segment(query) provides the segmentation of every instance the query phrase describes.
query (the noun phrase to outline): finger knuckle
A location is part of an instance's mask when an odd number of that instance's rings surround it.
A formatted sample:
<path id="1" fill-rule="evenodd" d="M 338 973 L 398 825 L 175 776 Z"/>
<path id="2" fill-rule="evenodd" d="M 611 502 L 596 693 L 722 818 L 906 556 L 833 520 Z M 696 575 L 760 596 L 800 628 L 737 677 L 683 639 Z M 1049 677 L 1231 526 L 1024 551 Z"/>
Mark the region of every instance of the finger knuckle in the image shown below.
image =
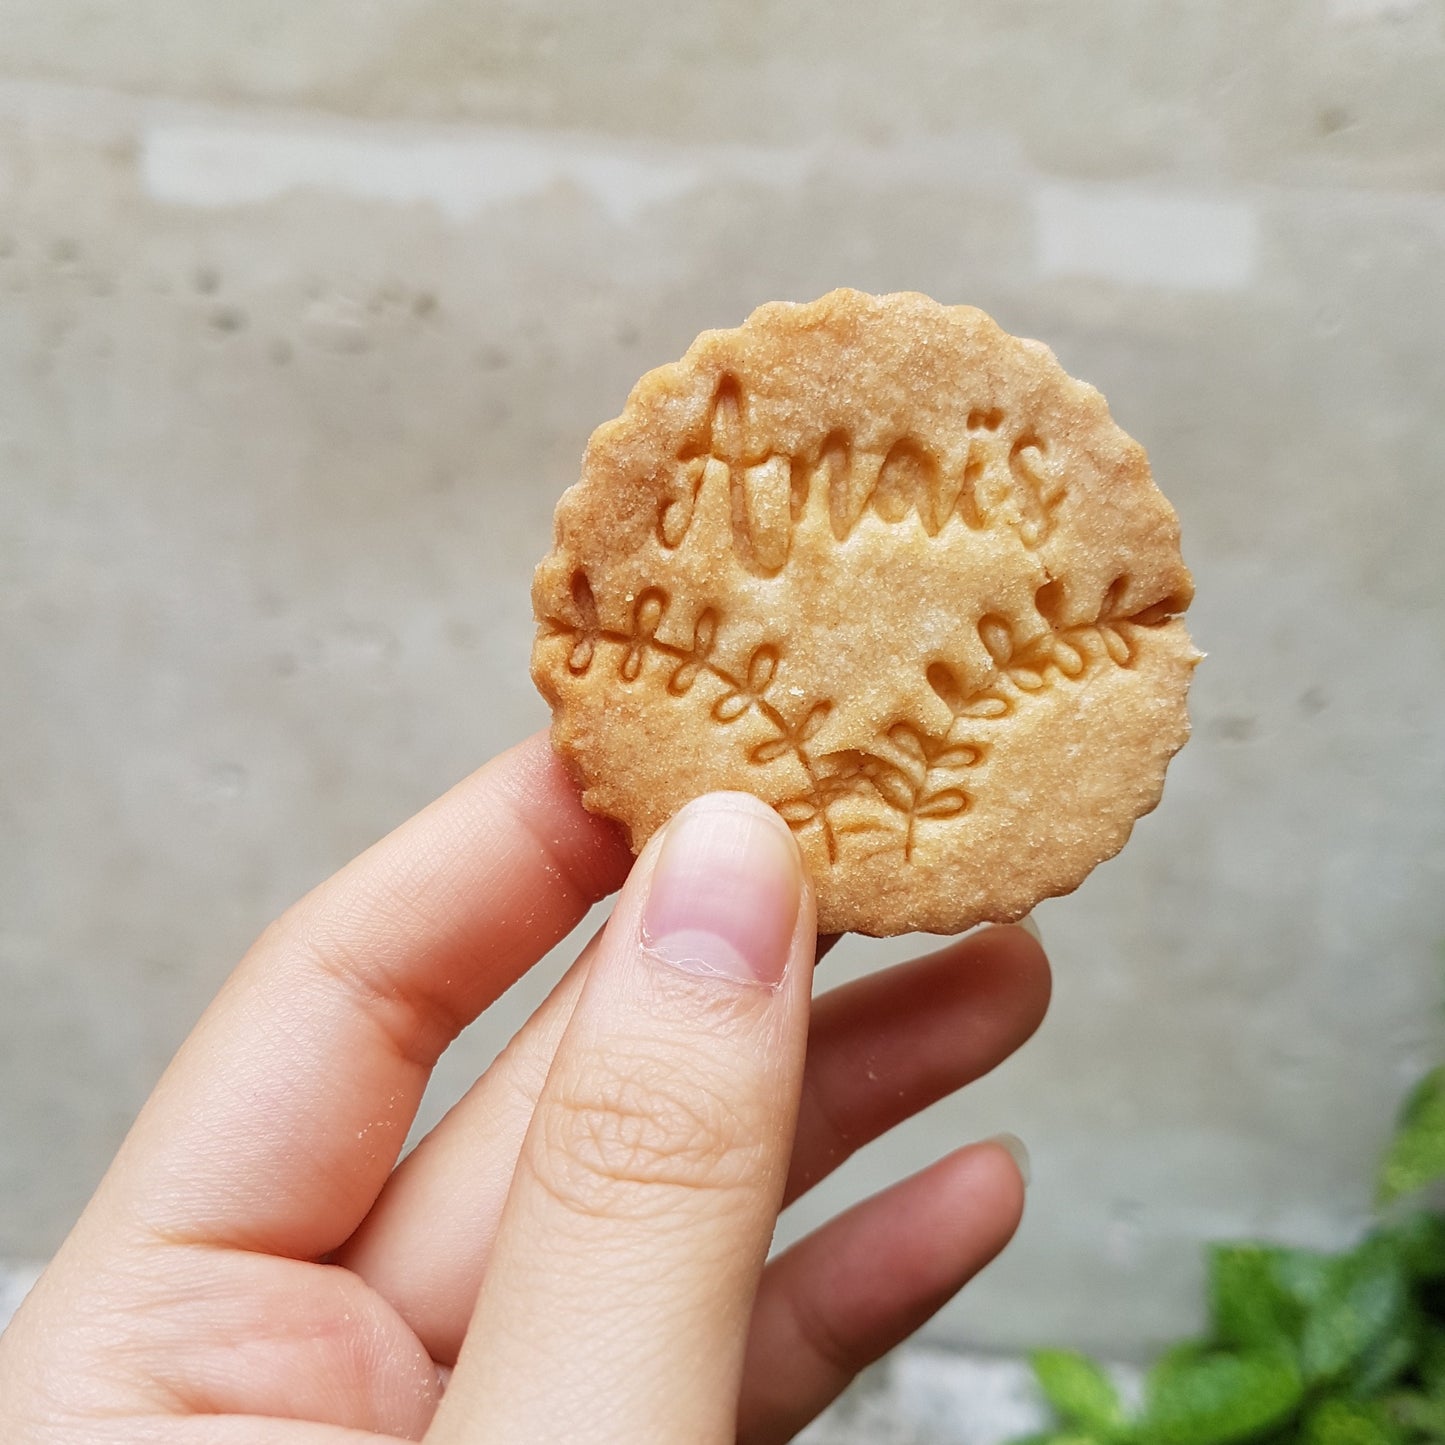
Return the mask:
<path id="1" fill-rule="evenodd" d="M 556 1088 L 542 1112 L 534 1167 L 546 1187 L 568 1206 L 592 1214 L 661 1214 L 674 1209 L 686 1198 L 742 1188 L 755 1173 L 759 1152 L 750 1123 L 716 1084 L 682 1061 L 640 1055 L 593 1068 Z"/>

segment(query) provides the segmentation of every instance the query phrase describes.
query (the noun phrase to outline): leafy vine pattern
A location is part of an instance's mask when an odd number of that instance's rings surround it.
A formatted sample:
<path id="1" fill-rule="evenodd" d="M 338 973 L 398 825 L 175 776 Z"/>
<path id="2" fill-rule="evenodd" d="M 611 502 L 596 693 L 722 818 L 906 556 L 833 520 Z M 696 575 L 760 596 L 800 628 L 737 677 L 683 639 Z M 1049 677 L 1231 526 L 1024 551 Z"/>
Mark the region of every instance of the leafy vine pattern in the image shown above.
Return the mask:
<path id="1" fill-rule="evenodd" d="M 662 589 L 649 589 L 635 598 L 629 628 L 603 627 L 590 581 L 580 569 L 572 577 L 573 619 L 547 618 L 549 632 L 572 641 L 567 670 L 577 678 L 588 674 L 603 644 L 617 649 L 619 680 L 635 684 L 653 657 L 667 667 L 666 691 L 684 697 L 704 674 L 723 685 L 710 710 L 713 720 L 724 727 L 754 713 L 772 734 L 752 747 L 747 760 L 758 767 L 792 757 L 806 776 L 805 790 L 776 804 L 778 812 L 795 832 L 818 826 L 830 862 L 837 862 L 839 831 L 860 831 L 873 825 L 858 822 L 839 827 L 831 812 L 845 797 L 867 795 L 892 812 L 906 863 L 913 857 L 920 825 L 959 818 L 974 802 L 968 774 L 988 760 L 989 742 L 977 734 L 977 724 L 1008 716 L 1023 702 L 1059 680 L 1079 682 L 1096 665 L 1131 666 L 1135 654 L 1130 631 L 1164 619 L 1109 614 L 1094 624 L 1052 629 L 1019 645 L 1005 619 L 990 613 L 979 622 L 979 635 L 995 665 L 985 685 L 969 689 L 941 662 L 929 668 L 928 681 L 954 717 L 942 733 L 931 733 L 902 721 L 880 734 L 871 749 L 816 753 L 813 746 L 835 705 L 831 699 L 814 700 L 787 712 L 773 692 L 782 653 L 769 642 L 754 649 L 741 673 L 720 665 L 715 656 L 720 622 L 718 611 L 707 608 L 696 618 L 690 647 L 657 637 L 670 603 Z"/>
<path id="2" fill-rule="evenodd" d="M 767 694 L 775 679 L 780 652 L 768 643 L 754 650 L 741 677 L 720 666 L 714 658 L 719 616 L 711 607 L 700 614 L 694 626 L 692 647 L 683 647 L 660 640 L 657 635 L 669 602 L 661 589 L 650 589 L 635 599 L 631 631 L 619 632 L 602 627 L 593 590 L 584 572 L 575 572 L 572 581 L 572 599 L 578 620 L 574 623 L 549 617 L 548 624 L 554 632 L 574 639 L 567 669 L 576 677 L 588 673 L 600 643 L 611 643 L 624 649 L 618 675 L 627 683 L 638 680 L 648 653 L 655 653 L 672 667 L 665 686 L 673 697 L 685 696 L 701 676 L 708 673 L 727 689 L 712 706 L 712 718 L 722 725 L 733 723 L 755 710 L 773 730 L 774 736 L 754 747 L 748 761 L 762 766 L 789 755 L 795 757 L 808 779 L 810 795 L 819 800 L 818 814 L 830 862 L 837 860 L 837 839 L 822 799 L 830 794 L 830 780 L 821 775 L 808 747 L 834 706 L 831 700 L 815 703 L 798 722 L 791 724 Z"/>

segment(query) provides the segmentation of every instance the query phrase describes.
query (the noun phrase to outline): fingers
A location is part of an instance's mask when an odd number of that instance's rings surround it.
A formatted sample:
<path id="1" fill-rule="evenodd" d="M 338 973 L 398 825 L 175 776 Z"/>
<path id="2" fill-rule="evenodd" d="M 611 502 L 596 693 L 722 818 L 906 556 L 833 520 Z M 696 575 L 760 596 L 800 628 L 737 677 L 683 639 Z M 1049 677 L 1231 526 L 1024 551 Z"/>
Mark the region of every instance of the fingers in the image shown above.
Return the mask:
<path id="1" fill-rule="evenodd" d="M 395 1170 L 360 1229 L 336 1253 L 333 1261 L 357 1274 L 393 1306 L 439 1363 L 454 1364 L 470 1321 L 520 1151 L 558 1045 L 569 1020 L 599 940 L 599 932 L 493 1064 Z"/>
<path id="2" fill-rule="evenodd" d="M 772 811 L 748 796 L 724 794 L 691 803 L 643 853 L 592 960 L 528 1130 L 466 1344 L 432 1430 L 435 1440 L 536 1442 L 586 1438 L 591 1445 L 677 1440 L 731 1443 L 749 1312 L 781 1199 L 803 1066 L 815 925 L 812 900 L 793 837 Z"/>
<path id="3" fill-rule="evenodd" d="M 395 1161 L 432 1066 L 451 1038 L 577 923 L 590 904 L 620 883 L 630 858 L 614 828 L 586 813 L 544 735 L 538 735 L 481 770 L 310 894 L 263 935 L 202 1019 L 137 1122 L 100 1196 L 100 1210 L 128 1215 L 153 1234 L 195 1242 L 220 1242 L 299 1257 L 319 1257 L 346 1239 L 366 1213 Z"/>
<path id="4" fill-rule="evenodd" d="M 782 1445 L 826 1407 L 861 1370 L 913 1333 L 1006 1246 L 1016 1229 L 1023 1210 L 1024 1181 L 1010 1152 L 995 1143 L 963 1149 L 834 1219 L 774 1260 L 764 1275 L 753 1318 L 738 1423 L 738 1445 Z"/>
<path id="5" fill-rule="evenodd" d="M 786 1197 L 795 1198 L 860 1147 L 898 1122 L 993 1069 L 1033 1033 L 1047 1007 L 1050 974 L 1043 953 L 1021 930 L 1006 927 L 978 933 L 936 953 L 823 994 L 813 1005 L 802 1103 Z M 359 1232 L 335 1258 L 358 1273 L 391 1303 L 440 1362 L 455 1361 L 471 1315 L 515 1162 L 557 1045 L 572 1010 L 593 942 L 542 1007 L 477 1083 L 396 1170 Z"/>
<path id="6" fill-rule="evenodd" d="M 789 1203 L 843 1163 L 857 1149 L 919 1111 L 994 1069 L 1033 1035 L 1047 1011 L 1051 988 L 1048 962 L 1039 941 L 1019 927 L 996 927 L 977 932 L 939 951 L 835 989 L 817 1003 L 795 1149 L 786 1194 Z"/>

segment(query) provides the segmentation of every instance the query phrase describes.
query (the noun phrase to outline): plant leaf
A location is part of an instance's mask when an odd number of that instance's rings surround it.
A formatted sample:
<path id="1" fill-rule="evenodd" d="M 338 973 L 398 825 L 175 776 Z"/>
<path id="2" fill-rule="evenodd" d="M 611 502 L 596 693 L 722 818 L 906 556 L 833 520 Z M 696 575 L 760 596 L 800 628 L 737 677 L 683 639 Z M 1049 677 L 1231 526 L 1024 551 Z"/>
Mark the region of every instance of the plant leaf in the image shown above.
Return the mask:
<path id="1" fill-rule="evenodd" d="M 1009 1445 L 1104 1445 L 1101 1441 L 1090 1435 L 1070 1430 L 1046 1431 L 1037 1433 L 1009 1442 Z"/>
<path id="2" fill-rule="evenodd" d="M 1427 1324 L 1417 1345 L 1416 1371 L 1429 1396 L 1445 1405 L 1445 1330 L 1437 1324 Z"/>
<path id="3" fill-rule="evenodd" d="M 984 693 L 966 703 L 961 703 L 955 714 L 960 717 L 974 719 L 993 719 L 1007 715 L 1011 710 L 1011 704 L 1008 699 L 998 693 Z"/>
<path id="4" fill-rule="evenodd" d="M 965 768 L 975 766 L 982 759 L 982 750 L 974 744 L 958 744 L 946 748 L 934 757 L 932 767 L 940 769 Z"/>
<path id="5" fill-rule="evenodd" d="M 719 699 L 713 707 L 712 714 L 717 721 L 727 723 L 735 720 L 748 711 L 752 704 L 752 699 L 742 693 L 730 692 Z"/>
<path id="6" fill-rule="evenodd" d="M 1053 653 L 1053 661 L 1066 676 L 1073 678 L 1080 676 L 1084 670 L 1085 664 L 1084 658 L 1078 650 L 1063 641 L 1055 641 Z"/>
<path id="7" fill-rule="evenodd" d="M 1337 1257 L 1315 1250 L 1289 1248 L 1277 1250 L 1275 1265 L 1276 1274 L 1282 1287 L 1307 1310 L 1319 1304 L 1328 1294 Z"/>
<path id="8" fill-rule="evenodd" d="M 1440 1401 L 1415 1392 L 1403 1392 L 1386 1397 L 1380 1404 L 1386 1415 L 1396 1423 L 1411 1432 L 1433 1441 L 1445 1440 L 1445 1406 Z"/>
<path id="9" fill-rule="evenodd" d="M 578 676 L 584 675 L 590 666 L 594 655 L 594 642 L 589 636 L 579 636 L 568 659 L 568 666 L 571 673 Z"/>
<path id="10" fill-rule="evenodd" d="M 749 755 L 749 760 L 756 764 L 768 764 L 790 753 L 794 746 L 790 739 L 784 737 L 770 739 L 755 746 Z"/>
<path id="11" fill-rule="evenodd" d="M 1445 1279 L 1445 1216 L 1423 1213 L 1408 1216 L 1387 1231 L 1399 1250 L 1407 1272 L 1417 1281 L 1430 1282 Z"/>
<path id="12" fill-rule="evenodd" d="M 640 635 L 650 638 L 654 636 L 666 612 L 667 602 L 665 595 L 656 589 L 649 589 L 638 598 L 635 608 L 635 628 Z"/>
<path id="13" fill-rule="evenodd" d="M 832 702 L 824 701 L 815 705 L 804 720 L 799 730 L 799 737 L 803 742 L 811 741 L 821 729 L 832 710 Z"/>
<path id="14" fill-rule="evenodd" d="M 1294 1361 L 1285 1351 L 1258 1351 L 1239 1353 L 1215 1352 L 1191 1358 L 1174 1355 L 1155 1366 L 1146 1383 L 1146 1407 L 1140 1435 L 1152 1445 L 1230 1445 L 1255 1439 L 1292 1418 L 1303 1400 L 1303 1383 Z"/>
<path id="15" fill-rule="evenodd" d="M 1423 1326 L 1418 1309 L 1412 1306 L 1408 1309 L 1398 1326 L 1368 1350 L 1355 1367 L 1349 1386 L 1350 1396 L 1357 1400 L 1372 1399 L 1397 1382 L 1417 1360 Z"/>
<path id="16" fill-rule="evenodd" d="M 1200 1339 L 1185 1339 L 1169 1347 L 1153 1361 L 1153 1370 L 1158 1371 L 1193 1364 L 1215 1353 L 1215 1348 L 1209 1341 Z"/>
<path id="17" fill-rule="evenodd" d="M 684 662 L 674 672 L 669 680 L 668 691 L 675 696 L 683 696 L 688 692 L 701 673 L 700 663 L 692 662 Z"/>
<path id="18" fill-rule="evenodd" d="M 946 789 L 925 795 L 914 810 L 918 818 L 943 819 L 954 817 L 965 811 L 968 805 L 969 798 L 961 789 Z"/>
<path id="19" fill-rule="evenodd" d="M 926 750 L 922 739 L 916 729 L 906 723 L 898 723 L 887 732 L 888 741 L 902 753 L 917 763 L 922 764 L 926 762 Z"/>
<path id="20" fill-rule="evenodd" d="M 698 616 L 694 631 L 694 654 L 699 657 L 706 657 L 711 651 L 716 636 L 718 619 L 715 611 L 708 607 Z"/>
<path id="21" fill-rule="evenodd" d="M 1079 1425 L 1090 1431 L 1110 1434 L 1124 1424 L 1123 1408 L 1113 1383 L 1096 1363 L 1077 1353 L 1063 1350 L 1041 1350 L 1032 1355 L 1031 1362 L 1037 1380 L 1050 1406 L 1067 1426 Z"/>
<path id="22" fill-rule="evenodd" d="M 1377 1183 L 1377 1203 L 1384 1205 L 1445 1177 L 1445 1065 L 1431 1071 L 1415 1088 L 1403 1108 L 1397 1130 L 1383 1162 Z"/>
<path id="23" fill-rule="evenodd" d="M 980 620 L 978 627 L 980 637 L 986 649 L 996 664 L 1003 666 L 1012 658 L 1015 652 L 1013 634 L 1006 620 L 995 614 L 989 614 Z"/>
<path id="24" fill-rule="evenodd" d="M 1367 1406 L 1338 1399 L 1326 1399 L 1312 1412 L 1305 1423 L 1302 1439 L 1305 1445 L 1403 1445 L 1403 1434 L 1379 1407 Z"/>
<path id="25" fill-rule="evenodd" d="M 776 651 L 768 645 L 757 649 L 749 661 L 747 677 L 747 690 L 754 695 L 761 694 L 770 684 L 775 674 L 778 658 Z"/>
<path id="26" fill-rule="evenodd" d="M 810 799 L 801 797 L 786 800 L 776 805 L 776 812 L 791 826 L 801 826 L 811 821 L 816 817 L 818 810 L 816 804 Z"/>
<path id="27" fill-rule="evenodd" d="M 1329 1261 L 1324 1290 L 1309 1312 L 1300 1337 L 1300 1365 L 1307 1379 L 1313 1382 L 1341 1377 L 1374 1347 L 1403 1326 L 1409 1302 L 1408 1282 L 1399 1250 L 1388 1236 L 1378 1235 L 1368 1239 L 1353 1252 Z"/>
<path id="28" fill-rule="evenodd" d="M 1214 1245 L 1209 1252 L 1208 1281 L 1210 1305 L 1216 1336 L 1221 1344 L 1241 1348 L 1269 1347 L 1297 1343 L 1307 1310 L 1303 1302 L 1282 1281 L 1281 1263 L 1290 1251 L 1253 1244 Z"/>
<path id="29" fill-rule="evenodd" d="M 869 768 L 867 775 L 884 802 L 895 809 L 907 813 L 912 811 L 914 804 L 914 792 L 910 781 L 901 769 L 883 760 L 876 760 Z"/>
<path id="30" fill-rule="evenodd" d="M 1099 638 L 1111 660 L 1120 666 L 1127 666 L 1133 657 L 1128 643 L 1118 630 L 1106 625 L 1100 625 L 1098 629 Z"/>

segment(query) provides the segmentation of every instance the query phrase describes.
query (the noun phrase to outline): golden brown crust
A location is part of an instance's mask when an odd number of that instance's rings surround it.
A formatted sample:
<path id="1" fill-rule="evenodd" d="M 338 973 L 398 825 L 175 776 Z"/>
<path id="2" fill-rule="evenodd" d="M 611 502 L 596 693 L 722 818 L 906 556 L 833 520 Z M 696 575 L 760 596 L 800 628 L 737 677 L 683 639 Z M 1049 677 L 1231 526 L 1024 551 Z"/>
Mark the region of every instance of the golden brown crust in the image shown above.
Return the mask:
<path id="1" fill-rule="evenodd" d="M 1042 898 L 1069 891 L 1125 842 L 1135 819 L 1158 803 L 1167 762 L 1188 737 L 1185 695 L 1198 655 L 1178 617 L 1193 595 L 1174 512 L 1152 483 L 1144 451 L 1114 424 L 1098 391 L 1067 376 L 1046 346 L 1009 336 L 982 312 L 909 293 L 883 297 L 838 290 L 809 305 L 766 304 L 738 330 L 703 333 L 680 361 L 642 377 L 620 417 L 593 433 L 578 482 L 558 502 L 554 548 L 536 570 L 533 678 L 554 710 L 553 743 L 579 777 L 587 807 L 625 823 L 637 848 L 688 799 L 713 789 L 746 789 L 774 805 L 794 829 L 818 888 L 820 930 L 956 932 L 980 921 L 1017 919 Z"/>

